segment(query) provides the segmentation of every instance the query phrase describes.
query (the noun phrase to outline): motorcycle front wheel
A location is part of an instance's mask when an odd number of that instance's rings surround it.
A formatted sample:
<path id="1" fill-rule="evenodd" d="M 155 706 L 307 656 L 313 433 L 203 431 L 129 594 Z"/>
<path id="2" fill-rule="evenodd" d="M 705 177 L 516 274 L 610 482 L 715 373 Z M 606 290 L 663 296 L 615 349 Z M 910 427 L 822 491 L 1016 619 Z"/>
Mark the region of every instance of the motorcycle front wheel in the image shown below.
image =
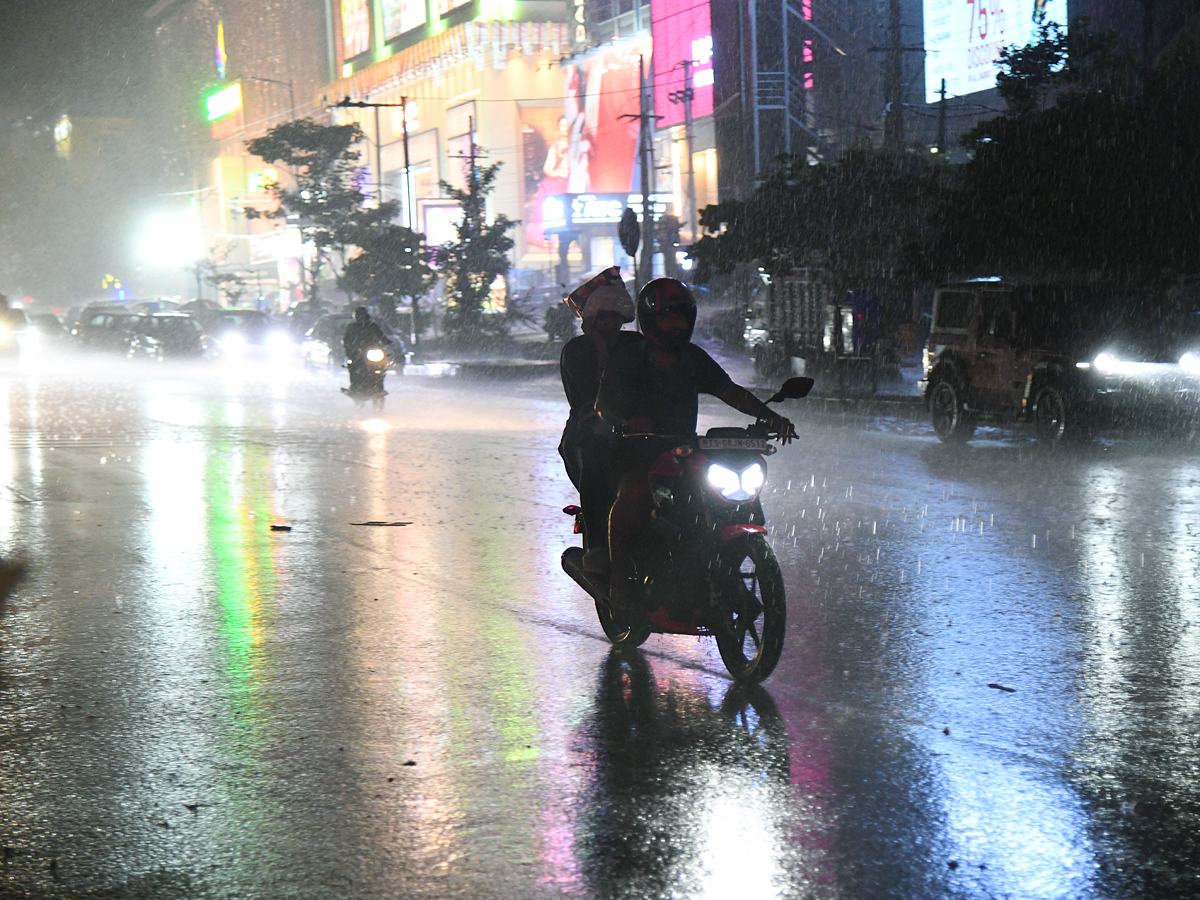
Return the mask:
<path id="1" fill-rule="evenodd" d="M 772 550 L 763 535 L 752 535 L 731 544 L 722 551 L 722 566 L 724 594 L 720 621 L 714 631 L 721 658 L 735 681 L 756 684 L 766 679 L 778 663 L 782 650 L 786 624 L 786 603 L 782 575 Z"/>
<path id="2" fill-rule="evenodd" d="M 616 648 L 623 649 L 636 648 L 646 641 L 650 633 L 650 624 L 644 615 L 628 616 L 616 614 L 605 600 L 595 599 L 595 605 L 599 621 L 606 636 Z"/>

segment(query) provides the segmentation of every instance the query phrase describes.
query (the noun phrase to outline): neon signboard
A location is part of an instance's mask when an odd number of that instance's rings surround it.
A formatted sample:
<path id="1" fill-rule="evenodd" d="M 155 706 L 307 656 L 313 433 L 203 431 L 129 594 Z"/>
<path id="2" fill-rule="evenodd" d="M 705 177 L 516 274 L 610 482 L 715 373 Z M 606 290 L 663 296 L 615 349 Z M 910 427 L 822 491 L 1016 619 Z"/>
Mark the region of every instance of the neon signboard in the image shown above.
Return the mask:
<path id="1" fill-rule="evenodd" d="M 563 194 L 546 197 L 542 205 L 543 229 L 548 232 L 566 231 L 582 225 L 613 225 L 618 224 L 625 209 L 630 208 L 640 217 L 642 209 L 642 194 L 600 193 L 596 194 Z M 650 198 L 652 214 L 655 218 L 661 217 L 672 208 L 672 194 L 652 194 Z"/>
<path id="2" fill-rule="evenodd" d="M 208 95 L 205 101 L 208 121 L 214 122 L 227 116 L 242 108 L 242 93 L 240 83 L 235 83 L 227 87 Z"/>
<path id="3" fill-rule="evenodd" d="M 926 103 L 939 102 L 941 82 L 945 78 L 947 96 L 961 96 L 995 87 L 997 71 L 996 61 L 1002 49 L 1012 45 L 1023 46 L 1037 39 L 1037 31 L 1042 24 L 1054 22 L 1065 28 L 1067 21 L 1067 0 L 949 0 L 924 0 L 925 92 Z"/>
<path id="4" fill-rule="evenodd" d="M 711 115 L 713 108 L 713 44 L 709 0 L 651 0 L 651 23 L 654 52 L 655 112 L 663 117 L 657 122 L 660 129 L 684 123 L 683 103 L 671 102 L 670 95 L 685 88 L 684 61 L 690 61 L 693 87 L 692 113 L 693 119 Z"/>
<path id="5" fill-rule="evenodd" d="M 380 7 L 382 13 L 384 41 L 390 40 L 425 24 L 427 20 L 426 5 L 426 0 L 381 0 Z"/>

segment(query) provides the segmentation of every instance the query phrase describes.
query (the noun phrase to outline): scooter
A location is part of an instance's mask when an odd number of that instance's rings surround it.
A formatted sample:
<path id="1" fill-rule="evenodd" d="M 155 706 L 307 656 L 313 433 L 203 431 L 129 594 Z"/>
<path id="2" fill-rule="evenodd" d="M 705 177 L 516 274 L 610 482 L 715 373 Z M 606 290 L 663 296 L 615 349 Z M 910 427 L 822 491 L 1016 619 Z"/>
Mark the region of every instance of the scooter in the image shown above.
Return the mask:
<path id="1" fill-rule="evenodd" d="M 362 351 L 361 370 L 356 379 L 353 359 L 344 364 L 350 372 L 350 387 L 341 388 L 342 392 L 351 398 L 360 409 L 367 401 L 371 402 L 374 410 L 382 410 L 387 392 L 384 388 L 385 375 L 391 364 L 383 347 L 375 344 Z"/>
<path id="2" fill-rule="evenodd" d="M 781 657 L 786 623 L 786 602 L 782 575 L 768 540 L 760 495 L 766 479 L 766 457 L 776 451 L 766 424 L 760 421 L 746 428 L 712 427 L 703 437 L 630 436 L 628 440 L 651 439 L 669 446 L 650 467 L 648 474 L 653 506 L 650 521 L 635 564 L 647 603 L 642 611 L 622 612 L 610 606 L 608 580 L 583 570 L 583 547 L 567 548 L 560 559 L 565 572 L 593 598 L 602 630 L 613 644 L 622 648 L 638 647 L 653 633 L 714 636 L 723 662 L 736 681 L 757 684 L 769 676 Z M 812 378 L 790 378 L 768 402 L 802 398 L 812 390 Z M 570 505 L 562 511 L 576 517 L 576 533 L 582 532 L 581 510 Z"/>

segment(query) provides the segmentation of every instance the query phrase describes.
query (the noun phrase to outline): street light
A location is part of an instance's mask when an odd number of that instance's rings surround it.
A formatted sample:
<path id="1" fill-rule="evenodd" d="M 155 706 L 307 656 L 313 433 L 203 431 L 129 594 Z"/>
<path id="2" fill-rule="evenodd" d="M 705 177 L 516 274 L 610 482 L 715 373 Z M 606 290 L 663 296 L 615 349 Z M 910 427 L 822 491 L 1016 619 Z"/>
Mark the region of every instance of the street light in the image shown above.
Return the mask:
<path id="1" fill-rule="evenodd" d="M 404 184 L 403 197 L 405 217 L 409 228 L 415 228 L 415 222 L 412 212 L 409 158 L 408 133 L 409 127 L 407 97 L 402 97 L 400 103 L 374 103 L 352 100 L 347 96 L 334 105 L 339 108 L 374 108 L 375 126 L 377 193 L 378 202 L 382 204 L 382 186 L 383 178 L 381 154 L 382 143 L 379 110 L 383 108 L 399 108 L 403 110 L 403 130 L 402 135 L 404 154 Z"/>
<path id="2" fill-rule="evenodd" d="M 294 85 L 292 80 L 284 81 L 256 76 L 247 75 L 243 75 L 242 78 L 259 82 L 284 86 L 289 87 L 289 96 L 290 104 L 289 115 L 294 116 L 296 107 L 294 95 Z"/>

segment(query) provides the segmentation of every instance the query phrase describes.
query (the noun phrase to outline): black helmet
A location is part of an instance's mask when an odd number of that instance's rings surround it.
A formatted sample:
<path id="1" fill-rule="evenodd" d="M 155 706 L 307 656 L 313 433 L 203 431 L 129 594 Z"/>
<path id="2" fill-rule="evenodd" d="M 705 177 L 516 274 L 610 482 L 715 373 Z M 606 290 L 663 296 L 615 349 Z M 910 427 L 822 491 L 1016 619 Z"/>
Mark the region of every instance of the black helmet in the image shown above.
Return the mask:
<path id="1" fill-rule="evenodd" d="M 665 277 L 650 280 L 639 292 L 637 302 L 637 317 L 639 328 L 651 340 L 658 340 L 656 320 L 658 314 L 667 310 L 683 312 L 687 320 L 688 326 L 686 342 L 691 340 L 697 316 L 697 305 L 694 297 L 688 288 L 679 280 Z"/>
<path id="2" fill-rule="evenodd" d="M 364 324 L 370 320 L 369 312 L 366 307 L 359 306 L 354 309 L 354 317 L 355 321 L 361 324 Z"/>

